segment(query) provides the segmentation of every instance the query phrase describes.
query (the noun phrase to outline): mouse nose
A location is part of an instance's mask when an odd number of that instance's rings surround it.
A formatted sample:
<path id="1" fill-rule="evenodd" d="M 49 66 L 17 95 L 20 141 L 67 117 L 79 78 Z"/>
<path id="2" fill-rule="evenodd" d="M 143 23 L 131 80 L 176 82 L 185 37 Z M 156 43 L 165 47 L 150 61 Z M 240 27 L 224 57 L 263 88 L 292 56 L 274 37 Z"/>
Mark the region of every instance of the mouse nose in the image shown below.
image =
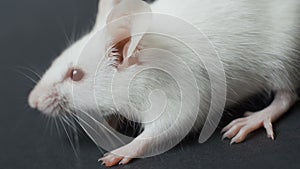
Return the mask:
<path id="1" fill-rule="evenodd" d="M 38 103 L 39 105 L 38 97 L 39 99 L 38 95 L 37 95 L 35 90 L 34 90 L 29 94 L 28 103 L 31 108 L 38 108 Z"/>
<path id="2" fill-rule="evenodd" d="M 42 104 L 41 105 L 42 101 L 42 98 L 43 94 L 47 93 L 48 90 L 49 92 L 49 87 L 46 85 L 42 84 L 39 82 L 30 93 L 28 99 L 28 103 L 31 108 L 35 108 L 38 109 Z"/>
<path id="3" fill-rule="evenodd" d="M 39 102 L 37 100 L 29 98 L 28 103 L 31 108 L 38 108 L 38 106 Z"/>
<path id="4" fill-rule="evenodd" d="M 34 101 L 32 105 L 30 106 L 33 108 L 38 108 L 38 104 L 39 102 L 38 101 Z"/>

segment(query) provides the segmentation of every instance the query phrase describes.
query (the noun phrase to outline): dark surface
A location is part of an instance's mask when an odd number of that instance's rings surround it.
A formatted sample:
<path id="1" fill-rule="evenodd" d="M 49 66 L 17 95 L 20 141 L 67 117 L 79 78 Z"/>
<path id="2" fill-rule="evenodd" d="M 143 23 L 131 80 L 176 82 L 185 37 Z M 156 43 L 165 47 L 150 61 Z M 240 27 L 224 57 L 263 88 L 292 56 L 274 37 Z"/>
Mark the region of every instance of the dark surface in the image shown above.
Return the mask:
<path id="1" fill-rule="evenodd" d="M 83 169 L 106 168 L 95 161 L 103 154 L 87 137 L 80 137 L 79 146 L 75 151 L 78 155 L 76 156 L 69 141 L 60 125 L 57 131 L 54 120 L 50 120 L 36 111 L 29 109 L 27 105 L 27 95 L 34 84 L 18 71 L 31 74 L 20 67 L 29 67 L 41 73 L 48 67 L 50 63 L 68 43 L 67 39 L 79 37 L 82 33 L 87 31 L 91 26 L 97 9 L 96 0 L 7 0 L 0 0 L 0 7 L 0 78 L 0 104 L 1 108 L 0 119 L 0 169 Z M 276 140 L 272 141 L 266 138 L 266 134 L 262 129 L 252 134 L 244 143 L 230 146 L 228 140 L 222 141 L 219 132 L 215 133 L 212 138 L 203 144 L 197 144 L 197 136 L 191 136 L 169 152 L 155 157 L 134 161 L 128 165 L 114 168 L 153 168 L 157 169 L 174 168 L 178 169 L 207 168 L 224 168 L 228 169 L 235 168 L 300 168 L 300 104 L 298 103 L 285 117 L 275 124 Z"/>

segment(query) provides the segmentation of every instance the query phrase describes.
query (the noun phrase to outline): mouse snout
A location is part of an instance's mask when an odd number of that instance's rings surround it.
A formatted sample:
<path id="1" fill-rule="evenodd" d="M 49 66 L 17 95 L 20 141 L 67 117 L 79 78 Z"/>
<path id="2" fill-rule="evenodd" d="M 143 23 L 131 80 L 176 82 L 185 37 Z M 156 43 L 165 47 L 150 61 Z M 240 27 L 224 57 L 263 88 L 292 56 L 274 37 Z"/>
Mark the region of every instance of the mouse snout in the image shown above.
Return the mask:
<path id="1" fill-rule="evenodd" d="M 37 108 L 38 106 L 38 101 L 33 101 L 29 100 L 29 104 L 31 108 Z"/>
<path id="2" fill-rule="evenodd" d="M 39 105 L 40 100 L 39 102 L 39 100 L 41 96 L 43 93 L 44 91 L 45 93 L 46 88 L 40 85 L 37 85 L 30 93 L 28 99 L 28 103 L 31 108 L 35 108 L 38 109 Z"/>
<path id="3" fill-rule="evenodd" d="M 31 108 L 38 108 L 38 103 L 39 105 L 38 98 L 39 98 L 37 94 L 36 93 L 35 89 L 31 91 L 28 98 L 28 103 Z"/>

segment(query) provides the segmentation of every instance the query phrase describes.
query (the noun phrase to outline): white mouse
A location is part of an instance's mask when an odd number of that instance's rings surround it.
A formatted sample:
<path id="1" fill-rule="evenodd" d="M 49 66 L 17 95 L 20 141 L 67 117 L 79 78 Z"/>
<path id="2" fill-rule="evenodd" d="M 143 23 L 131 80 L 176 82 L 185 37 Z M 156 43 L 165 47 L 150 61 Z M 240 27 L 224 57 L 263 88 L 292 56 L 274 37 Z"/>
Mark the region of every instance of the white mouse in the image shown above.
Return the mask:
<path id="1" fill-rule="evenodd" d="M 151 5 L 139 0 L 100 0 L 99 5 L 99 12 L 96 23 L 92 31 L 84 36 L 62 52 L 52 64 L 29 95 L 29 105 L 50 116 L 62 116 L 66 113 L 89 111 L 97 113 L 101 116 L 117 114 L 133 119 L 143 124 L 144 131 L 135 139 L 129 143 L 108 153 L 100 160 L 107 166 L 112 166 L 118 164 L 126 164 L 134 158 L 140 157 L 162 145 L 173 142 L 177 143 L 181 137 L 186 135 L 186 131 L 192 124 L 195 129 L 201 129 L 206 119 L 211 103 L 211 83 L 205 67 L 200 59 L 189 53 L 185 53 L 185 49 L 180 44 L 146 32 L 160 25 L 152 25 L 151 20 L 144 21 L 134 18 L 127 18 L 126 22 L 113 22 L 120 18 L 140 13 L 159 13 L 178 17 L 196 26 L 203 32 L 213 45 L 221 60 L 226 78 L 226 106 L 230 106 L 256 93 L 274 91 L 275 95 L 273 102 L 263 110 L 256 112 L 246 112 L 245 117 L 234 120 L 223 129 L 224 137 L 231 139 L 231 143 L 241 143 L 249 133 L 259 128 L 264 127 L 269 138 L 274 139 L 272 123 L 287 111 L 297 100 L 296 90 L 299 86 L 300 78 L 300 53 L 299 49 L 300 43 L 300 0 L 266 0 L 248 1 L 226 0 L 192 0 L 187 2 L 180 0 L 158 0 Z M 182 94 L 173 79 L 165 72 L 154 69 L 139 73 L 131 83 L 130 89 L 126 84 L 133 72 L 137 72 L 155 64 L 183 75 L 195 74 L 195 83 L 186 77 L 182 76 L 184 89 L 190 89 L 194 92 L 186 96 L 186 106 L 180 117 L 173 113 L 179 109 Z M 164 95 L 156 95 L 158 100 L 164 97 L 169 98 L 164 114 L 151 114 L 135 112 L 132 107 L 141 112 L 149 108 L 148 96 L 156 90 L 165 91 Z M 170 51 L 180 56 L 186 65 L 166 58 L 164 51 Z M 199 44 L 198 48 L 206 58 L 210 56 L 205 47 Z M 139 25 L 144 25 L 138 28 L 146 33 L 137 36 L 133 35 Z M 116 96 L 112 96 L 112 80 L 118 76 L 118 80 L 113 87 Z M 147 49 L 156 48 L 155 55 L 151 55 Z M 96 33 L 105 27 L 104 36 Z M 130 96 L 130 106 L 127 100 L 128 92 Z M 117 108 L 115 104 L 116 99 L 120 101 Z M 200 95 L 193 100 L 192 94 Z M 191 70 L 184 69 L 187 65 Z M 218 73 L 218 68 L 212 71 Z M 193 41 L 193 34 L 189 39 Z M 91 42 L 90 47 L 85 46 Z M 153 120 L 158 115 L 159 119 Z"/>

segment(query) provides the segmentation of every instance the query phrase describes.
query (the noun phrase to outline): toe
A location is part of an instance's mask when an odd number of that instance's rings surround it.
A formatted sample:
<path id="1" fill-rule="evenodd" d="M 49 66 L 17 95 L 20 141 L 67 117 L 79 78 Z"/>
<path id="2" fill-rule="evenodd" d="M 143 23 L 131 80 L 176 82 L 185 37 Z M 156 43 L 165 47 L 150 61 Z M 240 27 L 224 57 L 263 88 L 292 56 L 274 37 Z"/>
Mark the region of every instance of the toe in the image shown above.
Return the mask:
<path id="1" fill-rule="evenodd" d="M 240 123 L 238 124 L 237 124 L 233 126 L 227 131 L 225 132 L 222 138 L 222 139 L 226 138 L 230 139 L 236 135 L 242 127 L 243 125 L 244 124 Z"/>
<path id="2" fill-rule="evenodd" d="M 102 161 L 102 165 L 103 164 L 108 167 L 114 166 L 115 165 L 119 163 L 123 158 L 123 157 L 112 154 L 107 154 L 107 155 L 99 159 L 98 161 Z"/>
<path id="3" fill-rule="evenodd" d="M 122 159 L 119 163 L 119 165 L 121 165 L 129 163 L 132 159 L 133 158 L 128 158 L 126 157 Z"/>
<path id="4" fill-rule="evenodd" d="M 235 125 L 239 123 L 241 123 L 245 121 L 247 119 L 243 118 L 238 119 L 234 120 L 222 129 L 221 133 L 223 133 L 227 131 Z"/>
<path id="5" fill-rule="evenodd" d="M 263 123 L 264 127 L 265 128 L 267 133 L 267 137 L 272 139 L 273 140 L 274 140 L 274 136 L 273 127 L 270 119 L 267 119 L 269 120 L 265 120 Z"/>
<path id="6" fill-rule="evenodd" d="M 237 143 L 242 143 L 240 142 L 244 141 L 248 134 L 254 130 L 255 130 L 256 127 L 250 126 L 246 126 L 242 127 L 236 135 L 237 136 L 233 137 L 230 143 L 230 144 Z"/>
<path id="7" fill-rule="evenodd" d="M 231 144 L 236 143 L 240 143 L 245 140 L 246 136 L 248 135 L 244 133 L 246 132 L 240 132 L 235 136 L 233 137 L 230 143 Z"/>

